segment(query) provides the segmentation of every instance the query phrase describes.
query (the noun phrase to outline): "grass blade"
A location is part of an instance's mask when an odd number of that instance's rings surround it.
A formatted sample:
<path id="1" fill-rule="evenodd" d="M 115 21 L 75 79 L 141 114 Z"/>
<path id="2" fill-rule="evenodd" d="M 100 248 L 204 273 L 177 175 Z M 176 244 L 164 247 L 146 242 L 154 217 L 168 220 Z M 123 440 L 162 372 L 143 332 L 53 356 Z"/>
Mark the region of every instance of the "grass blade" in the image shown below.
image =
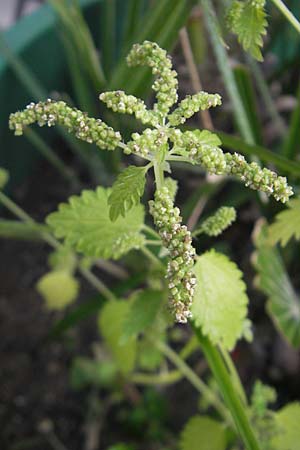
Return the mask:
<path id="1" fill-rule="evenodd" d="M 199 0 L 199 3 L 203 10 L 206 25 L 214 52 L 216 57 L 219 69 L 221 73 L 233 107 L 234 116 L 239 130 L 245 141 L 249 144 L 254 144 L 254 137 L 243 104 L 238 88 L 236 84 L 234 75 L 230 65 L 228 56 L 223 42 L 221 41 L 219 24 L 211 0 Z"/>
<path id="2" fill-rule="evenodd" d="M 259 120 L 256 101 L 255 94 L 251 78 L 248 70 L 245 66 L 241 65 L 237 65 L 233 70 L 238 90 L 245 109 L 252 132 L 256 144 L 262 144 L 262 132 L 261 121 Z"/>

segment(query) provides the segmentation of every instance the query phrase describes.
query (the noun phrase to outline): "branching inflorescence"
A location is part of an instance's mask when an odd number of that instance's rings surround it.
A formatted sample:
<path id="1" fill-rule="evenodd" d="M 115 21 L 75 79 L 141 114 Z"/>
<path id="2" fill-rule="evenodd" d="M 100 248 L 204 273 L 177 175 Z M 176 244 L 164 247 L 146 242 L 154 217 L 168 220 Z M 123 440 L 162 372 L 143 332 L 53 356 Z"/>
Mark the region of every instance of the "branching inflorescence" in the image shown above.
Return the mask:
<path id="1" fill-rule="evenodd" d="M 142 44 L 135 44 L 127 58 L 129 66 L 145 65 L 150 67 L 155 78 L 152 88 L 156 93 L 156 101 L 152 109 L 147 109 L 144 101 L 120 91 L 102 93 L 99 98 L 115 112 L 132 114 L 143 123 L 154 127 L 147 128 L 141 133 L 133 133 L 129 142 L 124 143 L 119 132 L 115 131 L 101 120 L 88 117 L 85 113 L 70 107 L 61 101 L 57 102 L 51 101 L 30 104 L 24 111 L 10 115 L 10 128 L 14 130 L 16 135 L 22 135 L 24 127 L 36 122 L 41 126 L 61 125 L 80 139 L 90 143 L 94 142 L 98 147 L 110 150 L 121 147 L 125 154 L 135 154 L 148 160 L 155 167 L 157 190 L 154 200 L 150 202 L 150 210 L 163 242 L 170 254 L 167 274 L 171 306 L 177 321 L 184 322 L 190 317 L 190 307 L 193 296 L 195 281 L 193 270 L 195 252 L 192 246 L 190 233 L 181 223 L 180 210 L 174 206 L 168 190 L 164 185 L 163 176 L 165 161 L 179 160 L 201 165 L 207 172 L 219 175 L 233 175 L 250 188 L 262 191 L 285 203 L 293 193 L 285 178 L 253 162 L 249 164 L 241 154 L 224 153 L 220 147 L 221 141 L 217 135 L 207 130 L 181 131 L 175 127 L 181 125 L 195 113 L 221 104 L 221 97 L 217 94 L 209 94 L 202 91 L 194 95 L 188 95 L 171 113 L 170 110 L 177 101 L 177 73 L 173 70 L 170 56 L 155 43 L 146 41 Z M 161 176 L 157 179 L 157 168 Z"/>

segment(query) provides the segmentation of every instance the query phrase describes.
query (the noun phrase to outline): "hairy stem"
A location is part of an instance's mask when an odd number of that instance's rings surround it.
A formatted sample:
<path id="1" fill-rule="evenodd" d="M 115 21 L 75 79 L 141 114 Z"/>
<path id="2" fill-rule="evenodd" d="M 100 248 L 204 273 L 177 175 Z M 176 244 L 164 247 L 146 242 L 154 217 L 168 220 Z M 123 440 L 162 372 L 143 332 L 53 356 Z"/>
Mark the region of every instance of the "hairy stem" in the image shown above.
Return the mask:
<path id="1" fill-rule="evenodd" d="M 246 409 L 234 387 L 229 373 L 218 349 L 212 345 L 208 338 L 204 336 L 199 328 L 192 322 L 191 323 L 192 327 L 198 339 L 200 345 L 206 357 L 208 363 L 218 384 L 220 390 L 233 418 L 237 429 L 247 449 L 248 450 L 260 450 L 260 447 L 256 437 L 252 429 Z"/>

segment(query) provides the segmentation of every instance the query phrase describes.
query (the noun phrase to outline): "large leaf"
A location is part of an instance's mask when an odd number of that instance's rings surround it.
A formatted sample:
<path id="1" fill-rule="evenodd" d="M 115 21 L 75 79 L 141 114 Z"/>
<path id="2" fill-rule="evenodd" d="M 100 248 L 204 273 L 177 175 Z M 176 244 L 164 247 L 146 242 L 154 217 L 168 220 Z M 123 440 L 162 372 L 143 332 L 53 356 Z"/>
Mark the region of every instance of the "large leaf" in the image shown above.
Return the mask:
<path id="1" fill-rule="evenodd" d="M 268 239 L 265 227 L 258 224 L 254 236 L 254 241 L 257 249 L 253 259 L 254 264 L 258 274 L 256 281 L 257 286 L 268 296 L 267 309 L 272 319 L 279 330 L 292 346 L 298 348 L 300 344 L 300 300 L 292 285 L 281 258 L 279 251 L 275 248 L 268 245 Z"/>
<path id="2" fill-rule="evenodd" d="M 300 438 L 300 402 L 295 402 L 290 404 L 289 404 L 280 410 L 275 414 L 275 419 L 277 426 L 278 432 L 272 441 L 273 448 L 276 450 L 299 450 Z"/>
<path id="3" fill-rule="evenodd" d="M 270 225 L 269 229 L 269 235 L 270 243 L 274 245 L 279 242 L 280 242 L 282 246 L 285 246 L 292 237 L 295 237 L 296 239 L 300 239 L 300 198 L 289 201 L 287 204 L 288 207 L 289 208 L 281 212 L 276 215 L 274 223 Z"/>
<path id="4" fill-rule="evenodd" d="M 134 368 L 136 356 L 136 340 L 129 340 L 124 343 L 122 339 L 124 323 L 129 311 L 130 306 L 129 302 L 123 301 L 111 301 L 105 305 L 102 310 L 99 317 L 99 327 L 102 335 L 120 370 L 124 374 L 129 374 Z"/>
<path id="5" fill-rule="evenodd" d="M 146 181 L 145 176 L 147 170 L 145 167 L 129 166 L 119 175 L 112 188 L 111 194 L 108 199 L 108 203 L 110 207 L 109 213 L 111 221 L 115 221 L 121 214 L 124 218 L 127 212 L 134 206 L 139 204 L 141 196 L 143 195 Z"/>
<path id="6" fill-rule="evenodd" d="M 73 196 L 69 199 L 69 203 L 60 205 L 58 211 L 51 214 L 47 217 L 47 223 L 51 226 L 56 237 L 65 239 L 65 243 L 87 256 L 107 259 L 112 258 L 117 259 L 130 250 L 134 248 L 138 248 L 143 245 L 144 239 L 140 232 L 144 219 L 144 209 L 142 205 L 135 206 L 127 213 L 125 217 L 119 217 L 115 222 L 111 222 L 109 215 L 109 208 L 107 200 L 111 190 L 99 187 L 94 191 L 83 191 L 80 196 Z"/>
<path id="7" fill-rule="evenodd" d="M 194 416 L 188 421 L 183 430 L 180 437 L 180 450 L 226 450 L 226 434 L 224 426 L 220 423 L 206 416 Z"/>
<path id="8" fill-rule="evenodd" d="M 153 290 L 145 290 L 137 293 L 134 297 L 129 309 L 128 313 L 124 322 L 123 334 L 123 338 L 125 341 L 130 338 L 135 337 L 140 333 L 153 324 L 160 308 L 162 303 L 162 292 Z"/>
<path id="9" fill-rule="evenodd" d="M 207 335 L 214 344 L 222 344 L 226 349 L 230 350 L 234 347 L 237 340 L 243 335 L 245 328 L 248 298 L 246 294 L 246 286 L 242 279 L 242 273 L 235 264 L 224 255 L 211 250 L 199 257 L 195 266 L 194 271 L 197 278 L 197 284 L 192 309 L 193 318 L 197 326 L 202 328 L 203 334 Z"/>
<path id="10" fill-rule="evenodd" d="M 260 61 L 263 59 L 261 52 L 261 48 L 263 44 L 263 37 L 266 33 L 267 20 L 266 19 L 266 13 L 264 9 L 265 0 L 258 0 L 260 1 L 247 0 L 243 1 L 235 0 L 232 3 L 228 16 L 228 23 L 230 30 L 238 36 L 238 40 L 244 49 L 244 50 L 249 52 L 254 58 Z"/>

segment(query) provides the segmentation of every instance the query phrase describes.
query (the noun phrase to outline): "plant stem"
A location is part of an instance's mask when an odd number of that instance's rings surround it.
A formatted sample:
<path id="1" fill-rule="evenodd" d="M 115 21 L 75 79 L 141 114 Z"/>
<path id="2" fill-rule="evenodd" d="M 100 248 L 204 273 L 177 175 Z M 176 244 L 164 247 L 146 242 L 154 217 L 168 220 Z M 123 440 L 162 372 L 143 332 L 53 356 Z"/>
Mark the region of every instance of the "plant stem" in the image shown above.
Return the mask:
<path id="1" fill-rule="evenodd" d="M 260 447 L 256 437 L 251 427 L 247 413 L 243 404 L 239 396 L 236 392 L 230 376 L 223 360 L 217 348 L 212 345 L 208 338 L 204 336 L 199 328 L 192 322 L 191 323 L 192 327 L 198 339 L 200 345 L 206 357 L 208 363 L 217 382 L 224 399 L 230 411 L 236 425 L 238 431 L 247 449 L 248 450 L 260 450 Z"/>
<path id="2" fill-rule="evenodd" d="M 8 197 L 1 191 L 0 192 L 0 203 L 1 203 L 14 215 L 21 220 L 28 223 L 34 224 L 35 222 L 27 213 Z"/>
<path id="3" fill-rule="evenodd" d="M 156 189 L 159 190 L 161 189 L 164 183 L 164 176 L 162 167 L 162 163 L 157 161 L 154 161 L 154 172 L 156 185 Z"/>
<path id="4" fill-rule="evenodd" d="M 282 0 L 272 0 L 275 5 L 287 19 L 291 24 L 297 31 L 300 35 L 300 23 L 290 10 L 287 7 Z"/>
<path id="5" fill-rule="evenodd" d="M 231 424 L 231 419 L 226 408 L 221 401 L 217 396 L 197 375 L 185 362 L 183 359 L 166 344 L 158 340 L 152 339 L 153 344 L 165 355 L 204 397 L 212 404 L 226 423 Z"/>
<path id="6" fill-rule="evenodd" d="M 221 353 L 228 370 L 230 374 L 237 391 L 238 391 L 241 399 L 245 406 L 247 406 L 247 399 L 240 379 L 239 375 L 230 355 L 228 351 L 224 349 L 222 345 L 219 345 L 220 354 Z"/>
<path id="7" fill-rule="evenodd" d="M 43 225 L 16 220 L 12 220 L 0 219 L 0 237 L 10 238 L 14 239 L 31 240 L 43 240 L 43 235 L 47 230 L 47 226 Z"/>
<path id="8" fill-rule="evenodd" d="M 178 370 L 174 370 L 169 372 L 158 374 L 138 373 L 134 373 L 131 377 L 131 381 L 136 384 L 151 385 L 157 385 L 162 384 L 166 385 L 168 384 L 172 384 L 178 381 L 183 377 L 182 373 Z"/>
<path id="9" fill-rule="evenodd" d="M 100 279 L 96 276 L 88 269 L 78 266 L 78 269 L 81 274 L 89 281 L 92 286 L 96 288 L 97 291 L 101 294 L 108 300 L 114 300 L 115 296 Z"/>
<path id="10" fill-rule="evenodd" d="M 129 274 L 126 269 L 117 264 L 107 260 L 98 260 L 94 261 L 95 265 L 104 271 L 105 271 L 111 275 L 122 280 L 125 280 L 129 278 Z"/>
<path id="11" fill-rule="evenodd" d="M 199 0 L 199 3 L 203 10 L 206 26 L 209 32 L 209 35 L 217 61 L 219 69 L 222 73 L 225 84 L 232 103 L 235 119 L 241 134 L 248 144 L 254 144 L 254 138 L 241 97 L 239 93 L 226 51 L 225 46 L 221 39 L 219 26 L 213 4 L 212 4 L 211 0 Z"/>

